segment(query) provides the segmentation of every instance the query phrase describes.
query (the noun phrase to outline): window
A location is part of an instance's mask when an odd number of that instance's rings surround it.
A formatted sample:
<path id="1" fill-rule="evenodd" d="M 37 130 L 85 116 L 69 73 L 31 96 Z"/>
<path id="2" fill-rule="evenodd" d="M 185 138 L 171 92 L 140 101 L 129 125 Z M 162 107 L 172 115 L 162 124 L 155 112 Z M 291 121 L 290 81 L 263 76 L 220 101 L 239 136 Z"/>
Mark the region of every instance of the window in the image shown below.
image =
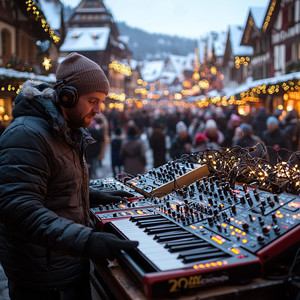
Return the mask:
<path id="1" fill-rule="evenodd" d="M 12 55 L 12 40 L 10 32 L 6 29 L 3 29 L 1 32 L 1 51 L 2 55 L 6 57 L 6 58 L 10 58 Z"/>
<path id="2" fill-rule="evenodd" d="M 288 8 L 288 24 L 289 26 L 293 26 L 294 25 L 295 13 L 295 4 L 293 3 L 291 3 Z"/>
<path id="3" fill-rule="evenodd" d="M 89 0 L 86 2 L 86 7 L 97 7 L 97 2 L 99 1 Z"/>

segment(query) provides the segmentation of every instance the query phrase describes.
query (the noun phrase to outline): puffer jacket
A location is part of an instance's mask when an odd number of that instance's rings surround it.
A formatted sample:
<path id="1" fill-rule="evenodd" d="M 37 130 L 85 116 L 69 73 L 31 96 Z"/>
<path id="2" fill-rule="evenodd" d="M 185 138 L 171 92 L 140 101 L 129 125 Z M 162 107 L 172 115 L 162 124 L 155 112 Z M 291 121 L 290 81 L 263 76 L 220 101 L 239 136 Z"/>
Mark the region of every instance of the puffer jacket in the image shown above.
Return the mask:
<path id="1" fill-rule="evenodd" d="M 81 280 L 81 276 L 86 276 L 88 261 L 84 256 L 84 249 L 92 230 L 89 226 L 88 182 L 88 171 L 84 157 L 85 147 L 93 140 L 85 129 L 80 129 L 76 132 L 71 131 L 56 104 L 56 94 L 50 85 L 40 82 L 28 81 L 24 84 L 20 94 L 16 97 L 13 113 L 14 120 L 0 137 L 0 259 L 8 279 L 24 287 L 42 289 L 67 286 Z"/>

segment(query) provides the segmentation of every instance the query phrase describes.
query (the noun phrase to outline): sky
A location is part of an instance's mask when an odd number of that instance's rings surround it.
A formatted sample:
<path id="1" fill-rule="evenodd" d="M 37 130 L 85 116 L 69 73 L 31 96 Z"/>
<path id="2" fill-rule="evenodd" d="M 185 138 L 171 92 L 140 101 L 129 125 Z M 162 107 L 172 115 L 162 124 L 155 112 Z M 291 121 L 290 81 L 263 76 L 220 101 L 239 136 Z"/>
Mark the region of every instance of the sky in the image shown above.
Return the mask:
<path id="1" fill-rule="evenodd" d="M 160 33 L 191 38 L 197 38 L 211 31 L 227 31 L 228 24 L 237 24 L 244 25 L 246 21 L 250 7 L 267 7 L 270 0 L 104 0 L 104 4 L 111 12 L 115 21 L 123 21 L 132 27 L 136 27 L 152 33 Z M 82 0 L 62 0 L 60 1 L 72 7 L 76 7 Z"/>

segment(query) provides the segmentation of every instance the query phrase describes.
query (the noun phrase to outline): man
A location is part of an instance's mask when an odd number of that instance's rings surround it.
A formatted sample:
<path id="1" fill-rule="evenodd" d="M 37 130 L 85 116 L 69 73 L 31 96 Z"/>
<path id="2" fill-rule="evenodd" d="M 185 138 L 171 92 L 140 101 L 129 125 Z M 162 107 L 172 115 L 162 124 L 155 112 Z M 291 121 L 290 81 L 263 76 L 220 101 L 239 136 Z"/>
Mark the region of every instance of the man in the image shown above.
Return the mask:
<path id="1" fill-rule="evenodd" d="M 85 57 L 76 53 L 70 53 L 57 68 L 57 84 L 54 89 L 48 84 L 30 81 L 25 82 L 20 93 L 16 98 L 13 113 L 14 120 L 2 135 L 0 141 L 0 259 L 8 279 L 10 297 L 14 300 L 39 300 L 43 299 L 60 300 L 90 299 L 89 272 L 89 258 L 96 262 L 106 258 L 113 259 L 120 250 L 137 246 L 138 242 L 121 240 L 112 234 L 93 231 L 89 226 L 89 200 L 94 204 L 104 204 L 120 200 L 119 196 L 106 195 L 95 190 L 89 191 L 88 169 L 85 159 L 85 148 L 93 140 L 85 128 L 89 127 L 95 115 L 100 112 L 100 104 L 108 93 L 109 85 L 107 78 L 99 65 Z"/>
<path id="2" fill-rule="evenodd" d="M 174 138 L 172 139 L 169 151 L 170 156 L 172 159 L 176 159 L 180 158 L 183 154 L 190 154 L 191 152 L 192 140 L 190 136 L 188 134 L 188 130 L 186 125 L 183 121 L 179 121 L 176 125 L 176 134 Z"/>

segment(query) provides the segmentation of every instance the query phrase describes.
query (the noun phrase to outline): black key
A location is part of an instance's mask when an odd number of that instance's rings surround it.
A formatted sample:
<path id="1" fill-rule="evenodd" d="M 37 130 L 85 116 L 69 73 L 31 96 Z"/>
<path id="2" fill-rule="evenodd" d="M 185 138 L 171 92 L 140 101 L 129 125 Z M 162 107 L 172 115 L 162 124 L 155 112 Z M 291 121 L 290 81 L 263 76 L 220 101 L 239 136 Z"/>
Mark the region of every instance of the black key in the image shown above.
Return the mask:
<path id="1" fill-rule="evenodd" d="M 170 242 L 166 243 L 165 248 L 167 248 L 178 245 L 183 245 L 190 244 L 192 242 L 196 242 L 200 241 L 206 243 L 207 245 L 211 245 L 206 242 L 207 241 L 202 240 L 195 236 L 193 236 L 193 237 L 186 240 L 180 241 Z"/>
<path id="2" fill-rule="evenodd" d="M 212 259 L 217 260 L 222 259 L 228 256 L 229 255 L 225 255 L 224 252 L 220 251 L 215 253 L 201 254 L 188 256 L 183 258 L 183 262 L 185 263 L 189 263 L 191 262 L 207 260 Z"/>
<path id="3" fill-rule="evenodd" d="M 161 220 L 159 221 L 153 221 L 155 222 L 148 221 L 140 222 L 140 221 L 136 223 L 137 226 L 141 228 L 146 227 L 150 227 L 156 225 L 171 224 L 171 222 L 167 220 Z"/>
<path id="4" fill-rule="evenodd" d="M 188 234 L 185 232 L 183 233 L 177 234 L 175 233 L 171 235 L 171 234 L 166 236 L 158 237 L 157 240 L 159 242 L 169 241 L 171 240 L 184 239 L 192 236 L 192 234 Z"/>
<path id="5" fill-rule="evenodd" d="M 188 243 L 184 245 L 176 245 L 169 247 L 169 251 L 172 252 L 178 252 L 191 249 L 198 249 L 203 247 L 207 247 L 209 245 L 206 242 L 199 241 Z"/>
<path id="6" fill-rule="evenodd" d="M 159 228 L 160 227 L 152 228 L 147 228 L 143 231 L 147 232 L 147 234 L 154 234 L 159 233 L 172 231 L 171 232 L 177 231 L 181 231 L 181 228 L 179 227 L 175 228 L 171 227 L 166 227 L 162 226 Z"/>

